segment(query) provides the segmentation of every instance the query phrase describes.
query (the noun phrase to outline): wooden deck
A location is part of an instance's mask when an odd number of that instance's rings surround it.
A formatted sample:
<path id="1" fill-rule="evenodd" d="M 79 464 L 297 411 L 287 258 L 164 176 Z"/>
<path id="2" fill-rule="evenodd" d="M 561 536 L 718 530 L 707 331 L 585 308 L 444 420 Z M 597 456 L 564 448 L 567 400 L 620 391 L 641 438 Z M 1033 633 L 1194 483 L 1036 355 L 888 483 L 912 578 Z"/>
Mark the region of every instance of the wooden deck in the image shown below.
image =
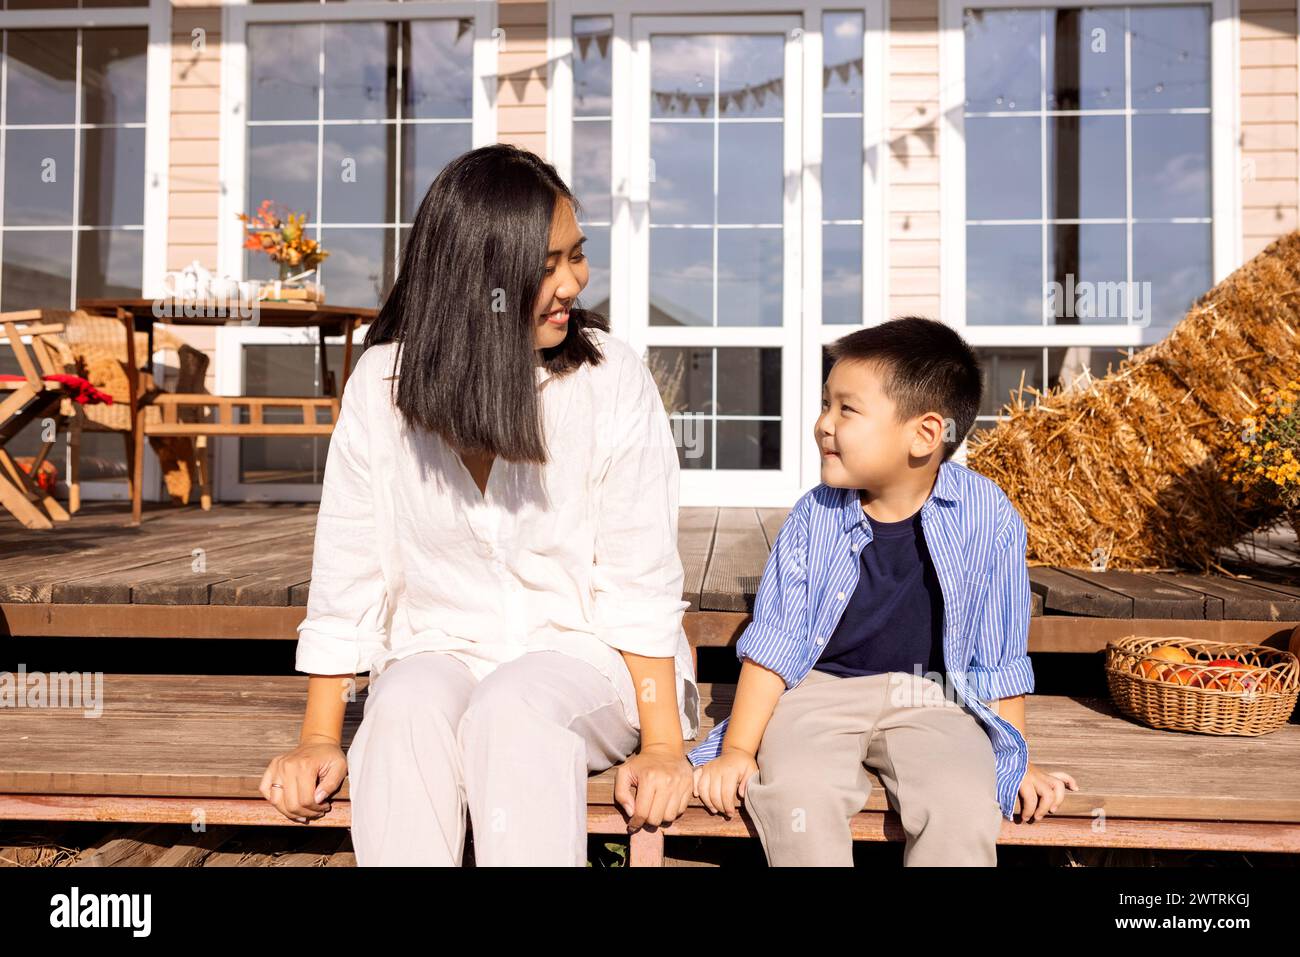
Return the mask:
<path id="1" fill-rule="evenodd" d="M 0 635 L 31 636 L 226 638 L 294 639 L 308 595 L 316 508 L 314 504 L 223 504 L 209 511 L 158 505 L 146 509 L 140 527 L 127 527 L 122 504 L 93 503 L 51 532 L 28 531 L 12 523 L 0 526 Z M 1300 620 L 1300 548 L 1280 537 L 1261 541 L 1248 562 L 1228 565 L 1233 571 L 1250 573 L 1251 580 L 1183 573 L 1096 572 L 1042 567 L 1030 569 L 1034 601 L 1030 651 L 1097 651 L 1110 639 L 1133 633 L 1281 643 Z M 679 548 L 686 573 L 687 631 L 696 646 L 725 646 L 735 641 L 746 623 L 769 550 L 788 509 L 684 508 L 679 517 Z"/>
<path id="2" fill-rule="evenodd" d="M 123 506 L 97 502 L 48 534 L 0 526 L 0 637 L 241 638 L 294 641 L 309 589 L 316 506 L 296 504 L 219 505 L 211 510 L 150 506 L 139 526 L 127 527 Z M 297 743 L 308 680 L 304 675 L 257 676 L 104 674 L 102 716 L 87 721 L 81 707 L 16 707 L 0 723 L 0 821 L 192 822 L 198 814 L 209 825 L 282 825 L 286 822 L 256 791 L 268 759 Z M 1030 749 L 1036 765 L 1069 771 L 1081 784 L 1056 813 L 1033 825 L 1004 822 L 1000 844 L 1300 853 L 1300 723 L 1257 738 L 1180 734 L 1150 729 L 1125 718 L 1104 698 L 1034 694 L 1026 702 Z M 1252 578 L 1031 568 L 1034 597 L 1030 652 L 1097 652 L 1111 639 L 1132 633 L 1259 641 L 1284 648 L 1300 622 L 1300 558 L 1293 541 L 1263 539 L 1245 562 L 1227 566 Z M 727 646 L 742 633 L 768 555 L 786 509 L 682 509 L 678 542 L 686 571 L 687 631 L 694 646 Z M 757 836 L 745 816 L 725 821 L 696 803 L 669 828 L 632 835 L 630 864 L 662 863 L 665 836 Z M 874 774 L 872 795 L 852 824 L 855 841 L 902 841 L 902 828 Z M 625 835 L 625 816 L 612 800 L 612 771 L 590 778 L 587 828 L 594 834 Z M 734 686 L 704 683 L 702 736 L 729 711 Z M 330 814 L 312 827 L 348 827 L 351 817 L 346 783 Z M 360 724 L 367 678 L 360 677 L 358 700 L 347 707 L 345 747 Z"/>

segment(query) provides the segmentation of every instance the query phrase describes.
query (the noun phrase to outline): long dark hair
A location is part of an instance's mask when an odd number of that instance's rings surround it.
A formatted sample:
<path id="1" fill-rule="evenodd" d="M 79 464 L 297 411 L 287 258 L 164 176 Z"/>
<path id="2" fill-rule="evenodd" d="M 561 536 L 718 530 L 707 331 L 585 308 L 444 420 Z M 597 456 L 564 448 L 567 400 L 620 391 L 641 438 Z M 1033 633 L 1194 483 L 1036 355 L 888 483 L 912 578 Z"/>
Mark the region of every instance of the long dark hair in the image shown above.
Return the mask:
<path id="1" fill-rule="evenodd" d="M 450 162 L 434 180 L 421 203 L 404 250 L 400 273 L 366 334 L 363 347 L 398 341 L 396 405 L 409 425 L 437 433 L 456 450 L 491 454 L 510 461 L 546 463 L 547 456 L 536 388 L 535 299 L 544 278 L 552 218 L 557 203 L 567 199 L 578 210 L 577 200 L 551 165 L 529 151 L 504 143 L 468 151 Z M 540 355 L 548 371 L 561 376 L 587 362 L 597 364 L 604 358 L 589 329 L 609 330 L 608 319 L 573 305 L 564 341 Z"/>

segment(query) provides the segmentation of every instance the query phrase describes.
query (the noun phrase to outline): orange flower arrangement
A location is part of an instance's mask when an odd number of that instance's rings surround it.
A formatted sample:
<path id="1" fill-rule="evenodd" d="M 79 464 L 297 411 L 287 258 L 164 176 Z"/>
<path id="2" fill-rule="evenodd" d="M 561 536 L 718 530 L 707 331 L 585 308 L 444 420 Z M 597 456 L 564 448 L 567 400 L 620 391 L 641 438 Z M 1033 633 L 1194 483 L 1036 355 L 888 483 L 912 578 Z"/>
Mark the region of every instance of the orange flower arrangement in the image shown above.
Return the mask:
<path id="1" fill-rule="evenodd" d="M 330 255 L 316 241 L 304 235 L 305 215 L 287 211 L 281 216 L 282 208 L 268 200 L 263 200 L 253 217 L 243 213 L 236 214 L 245 224 L 245 248 L 265 253 L 280 266 L 281 278 L 286 278 L 290 271 L 303 271 L 317 268 L 323 259 Z"/>

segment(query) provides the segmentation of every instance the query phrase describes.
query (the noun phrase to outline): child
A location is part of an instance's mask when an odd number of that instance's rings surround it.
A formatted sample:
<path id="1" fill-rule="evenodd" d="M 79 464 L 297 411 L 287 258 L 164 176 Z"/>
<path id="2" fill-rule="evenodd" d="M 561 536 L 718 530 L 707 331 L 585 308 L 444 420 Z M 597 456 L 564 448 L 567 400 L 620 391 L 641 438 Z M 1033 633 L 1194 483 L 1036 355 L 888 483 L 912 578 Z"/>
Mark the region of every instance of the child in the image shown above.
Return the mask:
<path id="1" fill-rule="evenodd" d="M 1026 530 L 1018 513 L 994 482 L 950 460 L 974 422 L 982 398 L 981 372 L 971 348 L 948 325 L 921 318 L 903 318 L 849 334 L 830 346 L 833 363 L 814 433 L 821 452 L 821 483 L 798 499 L 778 535 L 764 570 L 751 621 L 736 646 L 742 665 L 733 712 L 688 756 L 696 771 L 696 794 L 713 813 L 734 814 L 738 794 L 748 808 L 771 865 L 852 865 L 850 818 L 865 807 L 871 788 L 865 767 L 877 770 L 906 833 L 904 865 L 996 865 L 996 843 L 1004 817 L 1011 820 L 1019 796 L 1023 822 L 1057 809 L 1073 779 L 1063 772 L 1045 773 L 1027 762 L 1023 698 L 1035 685 L 1026 646 L 1031 600 L 1025 557 Z"/>

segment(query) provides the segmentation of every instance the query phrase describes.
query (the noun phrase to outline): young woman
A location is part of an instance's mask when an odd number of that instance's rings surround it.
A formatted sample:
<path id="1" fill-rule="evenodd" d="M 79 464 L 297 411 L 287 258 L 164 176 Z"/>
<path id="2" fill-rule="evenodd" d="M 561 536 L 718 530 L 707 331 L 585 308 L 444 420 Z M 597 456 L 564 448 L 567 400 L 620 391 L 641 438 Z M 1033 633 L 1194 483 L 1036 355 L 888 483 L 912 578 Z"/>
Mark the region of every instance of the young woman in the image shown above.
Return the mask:
<path id="1" fill-rule="evenodd" d="M 589 277 L 573 196 L 551 166 L 525 150 L 500 144 L 470 151 L 451 162 L 434 181 L 420 206 L 394 286 L 368 332 L 331 438 L 317 523 L 307 615 L 300 628 L 295 669 L 311 674 L 299 747 L 270 761 L 260 791 L 285 816 L 305 823 L 326 814 L 345 776 L 350 776 L 351 829 L 358 865 L 461 863 L 468 807 L 478 864 L 585 865 L 587 774 L 619 764 L 614 796 L 629 816 L 629 829 L 667 824 L 686 810 L 694 779 L 682 742 L 698 730 L 698 692 L 682 622 L 684 572 L 677 551 L 678 461 L 664 406 L 648 367 L 630 346 L 609 334 L 608 321 L 575 305 Z M 344 710 L 360 672 L 371 673 L 362 719 L 345 757 L 341 747 Z"/>

